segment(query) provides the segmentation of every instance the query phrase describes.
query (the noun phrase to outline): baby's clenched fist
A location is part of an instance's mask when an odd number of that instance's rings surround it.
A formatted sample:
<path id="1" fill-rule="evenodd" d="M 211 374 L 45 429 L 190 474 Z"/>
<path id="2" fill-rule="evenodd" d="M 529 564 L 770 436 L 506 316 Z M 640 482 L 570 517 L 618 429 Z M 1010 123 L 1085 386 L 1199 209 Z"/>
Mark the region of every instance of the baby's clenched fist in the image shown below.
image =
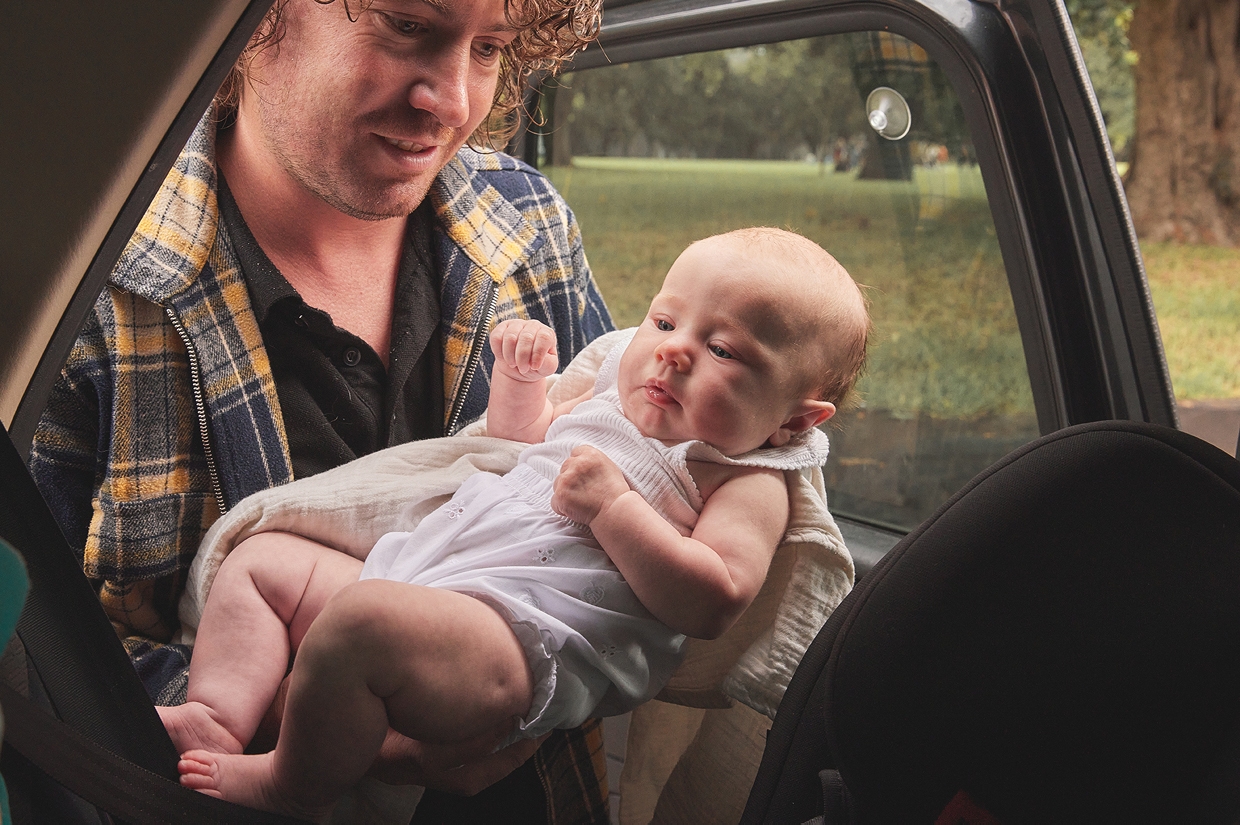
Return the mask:
<path id="1" fill-rule="evenodd" d="M 592 446 L 582 445 L 575 448 L 569 458 L 564 461 L 554 482 L 551 504 L 554 511 L 571 520 L 581 524 L 590 525 L 598 515 L 619 497 L 630 490 L 630 486 L 618 466 L 602 452 Z"/>
<path id="2" fill-rule="evenodd" d="M 554 373 L 558 367 L 555 332 L 546 325 L 536 320 L 510 319 L 497 324 L 491 333 L 490 342 L 495 359 L 495 368 L 511 379 L 524 382 L 538 381 Z"/>

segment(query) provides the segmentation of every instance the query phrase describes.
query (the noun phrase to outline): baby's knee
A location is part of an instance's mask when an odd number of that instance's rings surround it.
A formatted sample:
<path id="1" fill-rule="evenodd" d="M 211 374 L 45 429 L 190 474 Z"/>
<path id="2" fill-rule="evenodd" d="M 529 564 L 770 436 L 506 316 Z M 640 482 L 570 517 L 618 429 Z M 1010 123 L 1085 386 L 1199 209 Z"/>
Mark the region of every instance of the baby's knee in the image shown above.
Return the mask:
<path id="1" fill-rule="evenodd" d="M 219 589 L 225 592 L 244 592 L 255 586 L 262 590 L 261 583 L 273 579 L 287 582 L 292 576 L 277 552 L 273 552 L 273 544 L 277 547 L 268 534 L 258 534 L 239 543 L 222 561 L 212 586 L 212 593 Z"/>
<path id="2" fill-rule="evenodd" d="M 533 697 L 533 682 L 527 663 L 523 659 L 512 663 L 512 667 L 497 673 L 492 684 L 489 699 L 490 706 L 499 719 L 517 720 L 525 717 L 529 712 Z"/>
<path id="3" fill-rule="evenodd" d="M 268 534 L 259 534 L 248 538 L 237 544 L 222 560 L 217 575 L 216 584 L 234 579 L 251 579 L 275 561 L 270 551 L 271 541 Z"/>
<path id="4" fill-rule="evenodd" d="M 247 574 L 262 590 L 271 588 L 292 589 L 299 599 L 301 591 L 325 558 L 343 555 L 326 546 L 294 534 L 281 532 L 262 532 L 249 537 L 238 543 L 224 559 L 218 575 L 228 577 Z"/>
<path id="5" fill-rule="evenodd" d="M 253 535 L 241 541 L 226 555 L 221 564 L 221 571 L 256 570 L 272 566 L 281 566 L 287 563 L 287 556 L 292 550 L 291 546 L 293 537 L 289 534 L 264 532 Z"/>
<path id="6" fill-rule="evenodd" d="M 319 635 L 328 636 L 339 646 L 367 647 L 416 646 L 417 636 L 421 629 L 419 623 L 409 621 L 409 614 L 415 607 L 393 593 L 393 582 L 371 579 L 348 583 L 329 599 L 315 623 L 315 629 Z"/>

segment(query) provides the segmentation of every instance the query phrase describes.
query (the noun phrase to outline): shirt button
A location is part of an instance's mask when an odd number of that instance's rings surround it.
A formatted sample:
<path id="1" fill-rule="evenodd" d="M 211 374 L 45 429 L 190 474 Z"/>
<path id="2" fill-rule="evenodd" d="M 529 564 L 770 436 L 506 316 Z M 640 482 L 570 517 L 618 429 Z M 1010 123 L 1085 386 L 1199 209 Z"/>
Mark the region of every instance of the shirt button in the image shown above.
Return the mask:
<path id="1" fill-rule="evenodd" d="M 350 347 L 343 352 L 343 362 L 348 367 L 356 367 L 360 362 L 362 357 L 360 350 L 354 347 Z"/>

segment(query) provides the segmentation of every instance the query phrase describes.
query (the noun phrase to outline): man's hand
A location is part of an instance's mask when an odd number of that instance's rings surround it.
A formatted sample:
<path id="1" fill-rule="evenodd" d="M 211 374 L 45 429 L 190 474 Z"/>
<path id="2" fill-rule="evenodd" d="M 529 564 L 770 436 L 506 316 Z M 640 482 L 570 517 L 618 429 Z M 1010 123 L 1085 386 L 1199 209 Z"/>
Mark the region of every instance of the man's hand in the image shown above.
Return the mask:
<path id="1" fill-rule="evenodd" d="M 569 458 L 565 460 L 554 482 L 551 505 L 555 512 L 578 523 L 588 525 L 615 500 L 631 489 L 623 474 L 614 462 L 596 448 L 584 445 L 575 448 Z"/>
<path id="2" fill-rule="evenodd" d="M 502 322 L 493 329 L 489 339 L 495 358 L 495 369 L 511 379 L 522 382 L 539 382 L 555 372 L 558 367 L 555 332 L 543 323 L 533 320 L 511 319 Z"/>
<path id="3" fill-rule="evenodd" d="M 533 755 L 546 736 L 536 740 L 521 740 L 499 751 L 493 749 L 507 736 L 508 729 L 499 737 L 489 734 L 467 742 L 448 745 L 433 745 L 415 741 L 390 729 L 379 754 L 367 774 L 389 784 L 416 784 L 434 790 L 470 797 L 505 777 Z"/>

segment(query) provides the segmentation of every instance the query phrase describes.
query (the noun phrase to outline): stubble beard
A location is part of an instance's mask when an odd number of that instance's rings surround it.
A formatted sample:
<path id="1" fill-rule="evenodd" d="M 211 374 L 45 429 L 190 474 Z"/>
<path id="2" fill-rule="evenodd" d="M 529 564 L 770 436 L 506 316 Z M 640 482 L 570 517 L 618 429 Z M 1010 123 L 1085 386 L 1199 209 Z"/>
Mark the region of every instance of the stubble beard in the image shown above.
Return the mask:
<path id="1" fill-rule="evenodd" d="M 379 178 L 361 163 L 351 163 L 348 146 L 344 151 L 321 136 L 325 133 L 404 134 L 400 125 L 389 127 L 387 123 L 400 124 L 402 117 L 373 115 L 360 124 L 334 122 L 318 135 L 300 133 L 294 121 L 277 107 L 263 113 L 267 122 L 266 137 L 269 149 L 287 173 L 305 190 L 336 210 L 352 218 L 369 221 L 380 221 L 409 215 L 422 203 L 442 166 L 432 174 L 420 175 L 416 179 Z M 422 124 L 422 133 L 433 133 L 439 145 L 454 143 L 458 138 L 456 133 L 443 127 Z"/>
<path id="2" fill-rule="evenodd" d="M 423 202 L 430 188 L 431 179 L 384 184 L 363 182 L 360 172 L 349 176 L 347 168 L 342 174 L 331 168 L 314 167 L 284 153 L 279 154 L 281 161 L 289 175 L 307 191 L 341 213 L 353 218 L 368 221 L 380 221 L 409 215 Z"/>

